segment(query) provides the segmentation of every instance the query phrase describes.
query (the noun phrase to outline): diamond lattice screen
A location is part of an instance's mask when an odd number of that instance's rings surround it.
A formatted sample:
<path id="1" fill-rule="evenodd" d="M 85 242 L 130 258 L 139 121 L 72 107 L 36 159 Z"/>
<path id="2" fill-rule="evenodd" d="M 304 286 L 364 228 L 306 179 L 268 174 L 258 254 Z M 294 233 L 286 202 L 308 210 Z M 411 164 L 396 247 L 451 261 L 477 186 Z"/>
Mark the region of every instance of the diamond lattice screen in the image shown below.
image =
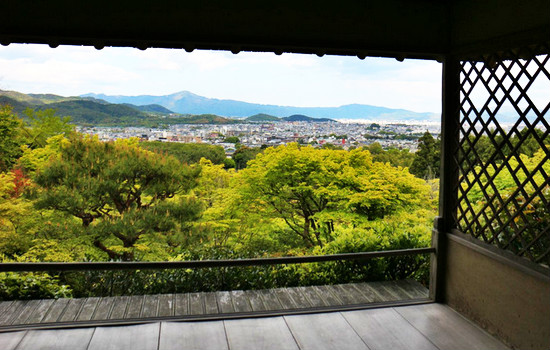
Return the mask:
<path id="1" fill-rule="evenodd" d="M 460 134 L 458 151 L 455 159 L 459 170 L 457 215 L 456 219 L 458 230 L 543 265 L 550 265 L 550 139 L 549 135 L 550 83 L 550 48 L 546 46 L 532 51 L 508 52 L 500 56 L 493 56 L 484 62 L 461 61 Z"/>

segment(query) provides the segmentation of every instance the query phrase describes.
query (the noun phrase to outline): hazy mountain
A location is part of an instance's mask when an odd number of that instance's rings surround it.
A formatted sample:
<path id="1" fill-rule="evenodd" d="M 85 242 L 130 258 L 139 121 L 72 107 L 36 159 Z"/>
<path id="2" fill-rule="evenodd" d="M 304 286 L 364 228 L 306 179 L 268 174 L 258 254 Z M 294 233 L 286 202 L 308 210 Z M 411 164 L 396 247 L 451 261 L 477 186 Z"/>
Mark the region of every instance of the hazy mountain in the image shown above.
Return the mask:
<path id="1" fill-rule="evenodd" d="M 261 114 L 265 114 L 277 117 L 285 117 L 296 114 L 305 115 L 316 118 L 347 119 L 380 119 L 389 121 L 396 120 L 439 120 L 439 117 L 432 113 L 418 113 L 406 110 L 388 108 L 357 104 L 353 104 L 336 107 L 298 107 L 257 104 L 239 101 L 214 99 L 204 97 L 185 91 L 163 96 L 142 95 L 138 96 L 113 96 L 101 94 L 87 94 L 82 97 L 92 97 L 105 100 L 112 103 L 128 103 L 136 105 L 158 104 L 177 113 L 186 114 L 203 114 L 210 113 L 223 116 L 234 117 L 246 117 Z"/>

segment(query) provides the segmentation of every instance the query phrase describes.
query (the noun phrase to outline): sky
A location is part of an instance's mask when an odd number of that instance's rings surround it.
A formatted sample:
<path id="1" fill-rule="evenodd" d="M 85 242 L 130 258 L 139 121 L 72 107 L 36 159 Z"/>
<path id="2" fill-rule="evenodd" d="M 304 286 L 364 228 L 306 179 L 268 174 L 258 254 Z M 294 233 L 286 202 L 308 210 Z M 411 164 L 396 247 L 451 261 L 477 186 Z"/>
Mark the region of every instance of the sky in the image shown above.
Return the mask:
<path id="1" fill-rule="evenodd" d="M 404 109 L 419 112 L 441 113 L 441 64 L 434 61 L 406 59 L 402 62 L 388 58 L 368 58 L 361 60 L 356 57 L 334 56 L 319 57 L 311 55 L 285 53 L 279 56 L 272 53 L 259 53 L 243 52 L 236 54 L 222 51 L 196 50 L 190 53 L 183 50 L 163 49 L 107 48 L 98 51 L 92 47 L 72 46 L 60 46 L 54 49 L 46 45 L 11 44 L 5 47 L 0 45 L 0 90 L 11 90 L 27 93 L 51 93 L 63 96 L 72 96 L 90 93 L 102 93 L 110 95 L 166 95 L 181 91 L 187 91 L 210 98 L 229 99 L 255 103 L 305 107 L 333 107 L 354 103 Z"/>

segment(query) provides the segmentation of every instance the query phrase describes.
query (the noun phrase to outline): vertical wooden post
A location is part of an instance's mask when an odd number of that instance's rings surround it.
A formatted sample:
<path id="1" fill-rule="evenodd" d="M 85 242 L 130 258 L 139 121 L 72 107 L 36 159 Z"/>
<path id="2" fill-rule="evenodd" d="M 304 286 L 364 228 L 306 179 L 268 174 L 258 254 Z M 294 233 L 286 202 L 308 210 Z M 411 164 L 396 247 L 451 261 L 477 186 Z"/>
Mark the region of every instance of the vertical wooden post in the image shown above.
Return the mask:
<path id="1" fill-rule="evenodd" d="M 460 62 L 452 56 L 447 56 L 443 62 L 442 81 L 442 109 L 441 132 L 441 162 L 439 208 L 439 216 L 435 219 L 432 237 L 432 246 L 436 248 L 436 253 L 431 260 L 430 283 L 430 297 L 437 302 L 444 302 L 445 298 L 446 241 L 446 234 L 456 227 L 456 218 L 458 187 L 458 167 L 456 161 L 459 137 L 460 109 Z"/>

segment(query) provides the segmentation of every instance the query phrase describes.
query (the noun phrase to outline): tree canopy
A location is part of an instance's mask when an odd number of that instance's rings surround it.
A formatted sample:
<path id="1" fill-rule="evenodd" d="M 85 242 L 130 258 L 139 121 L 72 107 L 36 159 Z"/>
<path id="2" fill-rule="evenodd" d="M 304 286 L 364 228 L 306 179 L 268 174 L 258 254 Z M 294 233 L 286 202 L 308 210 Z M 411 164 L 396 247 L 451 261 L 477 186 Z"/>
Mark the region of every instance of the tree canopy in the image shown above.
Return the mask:
<path id="1" fill-rule="evenodd" d="M 308 246 L 321 245 L 331 239 L 335 224 L 347 214 L 348 218 L 375 220 L 407 207 L 421 204 L 427 197 L 429 191 L 424 182 L 410 175 L 406 169 L 393 167 L 388 164 L 373 162 L 370 152 L 356 149 L 351 151 L 318 149 L 291 144 L 268 149 L 262 154 L 258 155 L 241 173 L 245 186 L 243 191 L 249 200 L 258 202 L 281 217 L 292 231 L 299 235 Z"/>
<path id="2" fill-rule="evenodd" d="M 255 158 L 258 154 L 262 152 L 262 148 L 253 148 L 245 146 L 241 146 L 233 153 L 232 158 L 235 163 L 235 168 L 238 170 L 246 168 L 249 161 Z"/>
<path id="3" fill-rule="evenodd" d="M 211 161 L 215 164 L 223 164 L 226 157 L 223 147 L 219 146 L 197 143 L 180 143 L 151 141 L 140 143 L 140 147 L 160 154 L 168 154 L 178 159 L 181 163 L 189 164 L 198 163 L 202 157 Z"/>
<path id="4" fill-rule="evenodd" d="M 440 171 L 440 144 L 439 140 L 434 139 L 432 135 L 427 130 L 422 137 L 418 141 L 418 149 L 414 156 L 414 159 L 410 167 L 410 172 L 420 178 L 427 179 L 438 178 Z"/>
<path id="5" fill-rule="evenodd" d="M 21 128 L 23 124 L 22 120 L 18 118 L 14 113 L 13 115 L 11 108 L 7 106 L 0 106 L 0 171 L 5 171 L 10 169 L 21 154 L 20 146 L 22 145 L 24 141 L 21 135 Z"/>
<path id="6" fill-rule="evenodd" d="M 174 201 L 174 196 L 187 191 L 195 186 L 199 168 L 184 166 L 171 156 L 160 157 L 154 153 L 140 149 L 135 141 L 101 142 L 92 137 L 75 136 L 64 145 L 58 155 L 51 159 L 50 163 L 37 174 L 35 181 L 40 188 L 37 192 L 37 207 L 52 209 L 66 213 L 79 219 L 86 233 L 92 237 L 93 244 L 114 259 L 130 260 L 134 258 L 133 248 L 142 235 L 155 232 L 167 233 L 177 225 L 194 216 L 198 207 L 182 200 Z"/>
<path id="7" fill-rule="evenodd" d="M 231 159 L 227 158 L 222 147 L 203 144 L 140 142 L 136 139 L 101 142 L 96 138 L 75 132 L 65 118 L 60 118 L 51 111 L 27 112 L 27 120 L 21 120 L 8 109 L 2 109 L 0 123 L 2 168 L 0 172 L 0 261 L 29 261 L 184 260 L 343 253 L 360 251 L 408 248 L 427 245 L 434 211 L 432 187 L 424 180 L 412 176 L 405 165 L 412 155 L 405 151 L 372 147 L 352 150 L 321 148 L 291 144 L 286 146 L 257 148 L 239 147 Z M 105 274 L 99 272 L 46 274 L 0 274 L 0 298 L 70 296 L 88 296 L 94 293 L 109 294 L 211 290 L 217 288 L 263 288 L 324 283 L 340 283 L 370 279 L 410 277 L 420 271 L 426 259 L 418 256 L 357 265 L 353 262 L 332 264 L 313 264 L 240 269 L 157 271 L 145 275 L 141 272 L 113 273 L 111 283 L 107 287 Z"/>

